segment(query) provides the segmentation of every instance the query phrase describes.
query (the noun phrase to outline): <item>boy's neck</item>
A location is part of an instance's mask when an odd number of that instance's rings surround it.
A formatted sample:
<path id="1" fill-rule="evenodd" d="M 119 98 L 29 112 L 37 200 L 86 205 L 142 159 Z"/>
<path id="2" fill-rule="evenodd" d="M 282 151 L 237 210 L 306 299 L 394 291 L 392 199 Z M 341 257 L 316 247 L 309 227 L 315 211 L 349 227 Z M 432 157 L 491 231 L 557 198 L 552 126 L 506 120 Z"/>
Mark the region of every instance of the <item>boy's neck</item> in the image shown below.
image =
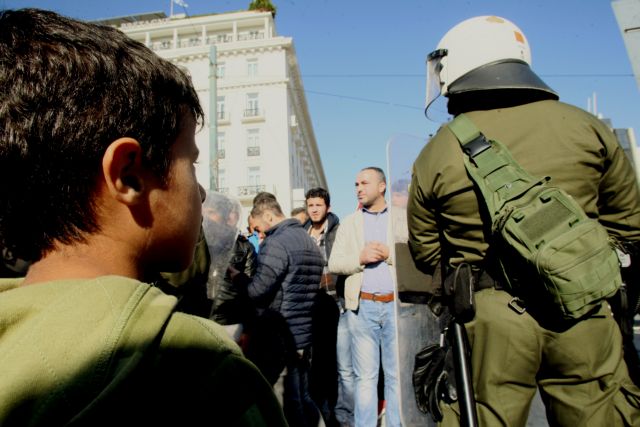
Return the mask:
<path id="1" fill-rule="evenodd" d="M 30 266 L 22 285 L 26 285 L 66 279 L 91 279 L 108 275 L 117 275 L 142 280 L 144 275 L 135 262 L 135 257 L 129 256 L 122 256 L 122 252 L 110 251 L 95 246 L 80 244 L 69 246 L 63 246 L 55 249 L 47 254 L 41 259 L 35 262 Z"/>

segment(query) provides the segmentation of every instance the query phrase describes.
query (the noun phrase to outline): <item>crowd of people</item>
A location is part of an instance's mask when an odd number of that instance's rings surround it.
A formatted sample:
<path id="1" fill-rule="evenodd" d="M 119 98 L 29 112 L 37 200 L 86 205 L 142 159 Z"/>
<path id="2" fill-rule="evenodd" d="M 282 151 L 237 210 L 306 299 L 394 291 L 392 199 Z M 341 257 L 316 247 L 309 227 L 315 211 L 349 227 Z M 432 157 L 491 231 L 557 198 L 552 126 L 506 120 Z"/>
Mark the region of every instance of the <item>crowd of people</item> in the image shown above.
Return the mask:
<path id="1" fill-rule="evenodd" d="M 387 179 L 382 168 L 371 166 L 356 171 L 355 182 L 358 209 L 341 220 L 331 210 L 330 192 L 320 187 L 307 190 L 304 205 L 286 215 L 275 195 L 265 192 L 255 195 L 244 233 L 240 231 L 242 208 L 236 200 L 198 185 L 194 165 L 199 155 L 194 133 L 205 117 L 195 89 L 186 73 L 114 28 L 87 23 L 38 9 L 0 11 L 0 275 L 0 425 L 169 425 L 278 426 L 375 427 L 384 416 L 385 427 L 401 427 L 400 372 L 413 367 L 398 367 L 396 244 L 400 222 L 416 266 L 433 277 L 447 277 L 461 262 L 472 265 L 476 316 L 466 325 L 471 347 L 472 380 L 480 425 L 525 425 L 534 390 L 540 389 L 552 425 L 640 425 L 640 391 L 630 378 L 620 332 L 606 299 L 585 316 L 570 322 L 555 317 L 539 297 L 509 287 L 495 268 L 496 254 L 477 192 L 465 171 L 461 149 L 447 126 L 443 126 L 415 161 L 412 182 L 397 181 L 387 206 Z M 569 190 L 591 217 L 598 218 L 636 263 L 640 238 L 640 195 L 631 168 L 610 130 L 597 119 L 565 103 L 531 70 L 528 43 L 518 28 L 500 17 L 480 17 L 453 28 L 429 57 L 429 77 L 448 100 L 451 115 L 468 114 L 487 135 L 501 140 L 528 169 L 541 176 L 550 175 Z M 468 45 L 476 31 L 495 35 L 497 56 L 483 55 L 483 46 Z M 456 402 L 441 402 L 444 426 L 460 424 L 460 409 Z M 628 276 L 629 296 L 637 293 Z"/>

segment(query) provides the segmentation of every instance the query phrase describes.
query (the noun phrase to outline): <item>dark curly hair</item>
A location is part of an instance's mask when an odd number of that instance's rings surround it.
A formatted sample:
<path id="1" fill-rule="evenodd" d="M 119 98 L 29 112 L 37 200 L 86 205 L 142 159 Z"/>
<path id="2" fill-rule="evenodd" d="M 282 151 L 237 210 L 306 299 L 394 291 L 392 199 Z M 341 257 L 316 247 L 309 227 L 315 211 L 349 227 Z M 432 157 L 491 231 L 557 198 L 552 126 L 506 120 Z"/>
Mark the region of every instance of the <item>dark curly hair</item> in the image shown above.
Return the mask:
<path id="1" fill-rule="evenodd" d="M 321 187 L 317 187 L 309 190 L 307 192 L 305 196 L 305 200 L 307 200 L 311 198 L 322 198 L 325 202 L 325 204 L 328 208 L 330 205 L 330 196 L 329 192 L 325 189 Z"/>
<path id="2" fill-rule="evenodd" d="M 142 44 L 131 39 L 115 28 L 84 22 L 61 16 L 53 12 L 34 9 L 0 11 L 0 244 L 22 258 L 36 260 L 52 249 L 56 242 L 67 244 L 85 241 L 87 235 L 98 231 L 94 193 L 103 155 L 110 143 L 123 136 L 135 138 L 143 149 L 143 163 L 166 183 L 170 162 L 169 150 L 179 134 L 186 116 L 190 113 L 201 125 L 204 115 L 196 93 L 188 76 L 175 65 L 159 57 Z"/>

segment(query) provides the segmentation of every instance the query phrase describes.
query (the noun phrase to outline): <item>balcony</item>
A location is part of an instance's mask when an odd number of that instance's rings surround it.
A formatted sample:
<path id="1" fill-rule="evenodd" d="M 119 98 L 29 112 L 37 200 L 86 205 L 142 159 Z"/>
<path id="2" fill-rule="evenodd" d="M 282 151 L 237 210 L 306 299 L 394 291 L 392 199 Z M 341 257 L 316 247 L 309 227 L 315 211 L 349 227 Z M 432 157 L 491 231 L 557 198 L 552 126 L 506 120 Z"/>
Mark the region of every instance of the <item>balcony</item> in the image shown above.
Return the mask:
<path id="1" fill-rule="evenodd" d="M 241 197 L 252 197 L 259 193 L 259 192 L 266 191 L 266 186 L 264 185 L 253 185 L 251 186 L 239 186 L 238 189 L 238 196 Z"/>
<path id="2" fill-rule="evenodd" d="M 217 155 L 218 159 L 225 159 L 226 153 L 225 154 L 225 149 L 218 149 L 217 151 Z"/>
<path id="3" fill-rule="evenodd" d="M 248 147 L 247 148 L 247 156 L 250 157 L 260 156 L 260 147 L 258 146 L 250 146 Z"/>
<path id="4" fill-rule="evenodd" d="M 201 46 L 203 45 L 201 37 L 191 37 L 187 38 L 183 38 L 179 40 L 178 45 L 180 48 L 184 48 L 196 46 Z"/>
<path id="5" fill-rule="evenodd" d="M 243 115 L 242 122 L 253 122 L 264 121 L 264 114 L 262 110 L 254 108 L 250 108 L 252 109 L 246 109 L 243 111 Z"/>
<path id="6" fill-rule="evenodd" d="M 161 41 L 152 42 L 150 48 L 154 51 L 171 49 L 173 48 L 173 44 L 172 40 L 165 40 Z"/>
<path id="7" fill-rule="evenodd" d="M 227 195 L 229 194 L 229 188 L 227 187 L 220 187 L 222 188 L 218 188 L 217 191 L 218 192 L 222 194 Z"/>
<path id="8" fill-rule="evenodd" d="M 249 31 L 251 32 L 239 33 L 238 36 L 238 41 L 254 40 L 263 39 L 265 38 L 265 35 L 263 31 Z"/>
<path id="9" fill-rule="evenodd" d="M 233 35 L 231 34 L 220 34 L 213 36 L 209 37 L 210 43 L 210 44 L 219 43 L 228 43 L 233 41 Z"/>

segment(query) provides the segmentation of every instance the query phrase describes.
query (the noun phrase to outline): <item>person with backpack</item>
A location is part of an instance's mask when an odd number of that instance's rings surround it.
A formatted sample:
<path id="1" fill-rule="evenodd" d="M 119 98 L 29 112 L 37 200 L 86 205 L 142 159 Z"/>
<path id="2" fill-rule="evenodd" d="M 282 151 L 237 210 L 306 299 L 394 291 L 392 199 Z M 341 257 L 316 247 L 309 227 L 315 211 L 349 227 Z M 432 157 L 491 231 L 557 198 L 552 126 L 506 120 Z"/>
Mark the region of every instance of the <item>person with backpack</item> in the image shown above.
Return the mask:
<path id="1" fill-rule="evenodd" d="M 408 205 L 409 244 L 415 263 L 423 272 L 449 279 L 460 265 L 469 264 L 475 317 L 465 324 L 471 347 L 471 373 L 479 425 L 525 426 L 532 399 L 539 388 L 550 425 L 638 425 L 640 421 L 640 391 L 631 381 L 622 356 L 622 337 L 606 299 L 620 286 L 618 267 L 608 251 L 601 271 L 589 272 L 592 287 L 584 292 L 586 304 L 578 311 L 567 310 L 558 301 L 562 295 L 547 285 L 547 276 L 557 274 L 522 268 L 512 250 L 515 243 L 504 237 L 502 223 L 491 221 L 496 211 L 489 211 L 498 196 L 486 202 L 483 190 L 467 172 L 465 162 L 477 166 L 473 158 L 486 149 L 486 141 L 499 141 L 523 170 L 535 177 L 551 177 L 548 183 L 568 193 L 590 219 L 597 219 L 612 241 L 640 242 L 640 195 L 633 170 L 611 130 L 602 121 L 580 109 L 559 101 L 559 96 L 531 70 L 531 51 L 524 33 L 509 20 L 494 16 L 480 16 L 463 21 L 447 32 L 427 61 L 427 116 L 434 100 L 440 95 L 447 97 L 447 109 L 456 119 L 462 115 L 473 124 L 475 142 L 463 152 L 464 132 L 460 132 L 459 120 L 442 126 L 414 162 Z M 534 234 L 547 231 L 552 235 L 556 222 L 546 223 L 550 216 L 562 216 L 562 205 L 553 205 L 559 208 L 552 215 L 535 217 L 526 231 Z M 440 402 L 444 426 L 459 425 L 458 402 Z M 511 185 L 495 185 L 491 192 L 510 191 Z M 491 174 L 498 166 L 486 170 Z"/>

